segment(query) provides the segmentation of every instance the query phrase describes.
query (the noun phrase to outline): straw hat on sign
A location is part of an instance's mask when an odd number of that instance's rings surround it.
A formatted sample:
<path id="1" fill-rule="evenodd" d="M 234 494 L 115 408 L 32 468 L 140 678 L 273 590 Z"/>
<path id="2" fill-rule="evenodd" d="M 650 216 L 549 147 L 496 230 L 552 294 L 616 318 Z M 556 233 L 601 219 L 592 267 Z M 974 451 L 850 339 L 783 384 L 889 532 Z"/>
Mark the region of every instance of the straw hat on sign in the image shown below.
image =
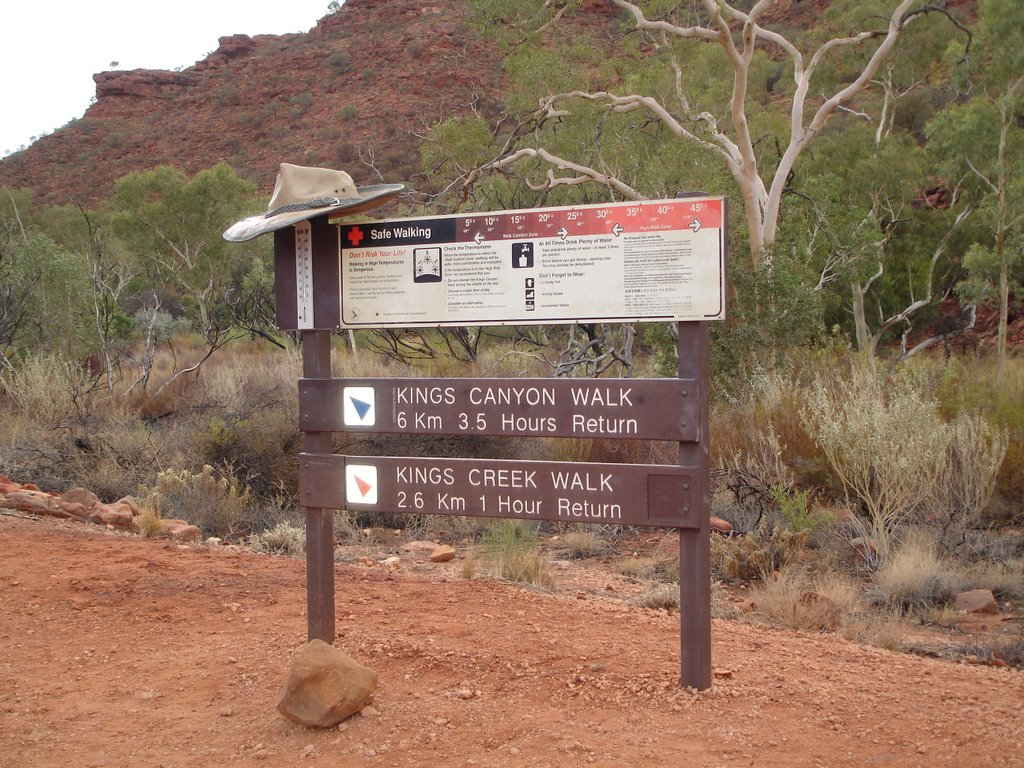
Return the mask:
<path id="1" fill-rule="evenodd" d="M 277 178 L 275 189 L 265 214 L 248 217 L 230 227 L 223 235 L 226 240 L 233 242 L 243 242 L 264 234 L 322 215 L 341 212 L 353 214 L 376 207 L 392 198 L 404 189 L 403 184 L 381 184 L 357 187 L 347 172 L 328 169 L 305 167 L 282 163 Z"/>

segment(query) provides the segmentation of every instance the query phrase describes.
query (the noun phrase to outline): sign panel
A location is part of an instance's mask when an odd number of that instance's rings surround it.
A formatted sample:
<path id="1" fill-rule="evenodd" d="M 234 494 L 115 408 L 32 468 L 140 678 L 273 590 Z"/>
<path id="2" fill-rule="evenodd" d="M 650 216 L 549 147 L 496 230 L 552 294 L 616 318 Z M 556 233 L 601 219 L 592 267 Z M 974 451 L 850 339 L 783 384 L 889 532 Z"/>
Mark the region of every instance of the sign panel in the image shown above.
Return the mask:
<path id="1" fill-rule="evenodd" d="M 359 431 L 414 434 L 607 438 L 683 441 L 698 441 L 698 396 L 696 380 L 666 379 L 377 379 L 299 379 L 300 428 L 305 431 Z"/>
<path id="2" fill-rule="evenodd" d="M 378 457 L 304 454 L 300 455 L 300 497 L 304 506 L 392 513 L 433 514 L 624 525 L 688 528 L 699 528 L 697 509 L 699 497 L 698 469 L 679 466 L 460 459 Z"/>
<path id="3" fill-rule="evenodd" d="M 724 271 L 726 201 L 721 196 L 508 211 L 350 224 L 339 218 L 341 327 L 352 328 L 698 320 L 724 318 Z"/>

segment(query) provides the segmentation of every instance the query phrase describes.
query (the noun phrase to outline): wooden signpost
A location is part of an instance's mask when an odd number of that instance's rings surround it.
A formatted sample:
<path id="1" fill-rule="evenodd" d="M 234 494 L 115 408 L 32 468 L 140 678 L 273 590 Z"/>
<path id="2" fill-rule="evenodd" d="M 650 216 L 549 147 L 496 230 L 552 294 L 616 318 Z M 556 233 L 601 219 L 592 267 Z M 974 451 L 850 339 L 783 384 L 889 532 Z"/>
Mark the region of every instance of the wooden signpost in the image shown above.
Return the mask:
<path id="1" fill-rule="evenodd" d="M 302 331 L 303 377 L 299 383 L 300 426 L 305 438 L 300 458 L 300 498 L 306 510 L 308 637 L 332 642 L 335 636 L 332 510 L 342 508 L 374 512 L 452 515 L 675 528 L 680 540 L 681 685 L 706 690 L 711 684 L 708 428 L 708 320 L 723 318 L 727 211 L 725 198 L 691 198 L 351 224 L 320 218 L 274 233 L 278 327 Z M 672 379 L 332 379 L 329 334 L 335 329 L 633 321 L 674 321 L 678 334 L 678 376 Z M 479 435 L 675 441 L 679 444 L 677 466 L 405 457 L 341 456 L 329 452 L 332 432 L 371 432 L 429 435 Z"/>

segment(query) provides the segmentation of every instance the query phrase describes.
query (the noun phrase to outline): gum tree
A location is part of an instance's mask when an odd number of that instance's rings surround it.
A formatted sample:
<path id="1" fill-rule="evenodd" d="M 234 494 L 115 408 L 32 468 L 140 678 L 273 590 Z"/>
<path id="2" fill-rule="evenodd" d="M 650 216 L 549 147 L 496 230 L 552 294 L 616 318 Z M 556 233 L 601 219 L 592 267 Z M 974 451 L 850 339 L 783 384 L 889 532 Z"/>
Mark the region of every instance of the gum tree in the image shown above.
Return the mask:
<path id="1" fill-rule="evenodd" d="M 910 23 L 932 8 L 919 0 L 834 4 L 837 35 L 803 41 L 766 20 L 776 0 L 759 0 L 751 5 L 714 0 L 686 3 L 651 0 L 645 2 L 611 1 L 624 15 L 624 30 L 637 44 L 632 59 L 643 71 L 633 71 L 627 66 L 611 73 L 602 61 L 576 72 L 584 81 L 568 88 L 553 87 L 540 97 L 539 106 L 521 118 L 504 138 L 495 156 L 465 173 L 464 195 L 488 173 L 517 174 L 532 190 L 543 191 L 595 181 L 623 199 L 641 199 L 652 196 L 650 185 L 630 183 L 631 170 L 612 156 L 610 132 L 629 133 L 635 142 L 651 138 L 665 146 L 680 141 L 707 154 L 725 168 L 741 196 L 752 264 L 770 265 L 779 230 L 782 199 L 789 186 L 798 159 L 824 129 L 829 120 L 868 88 Z M 531 47 L 534 36 L 574 22 L 582 23 L 587 12 L 577 10 L 578 3 L 535 0 L 510 4 L 500 0 L 480 0 L 477 11 L 492 29 L 516 30 L 508 36 L 511 65 L 529 73 L 521 52 Z M 592 143 L 575 148 L 560 146 L 557 134 L 573 119 L 589 120 Z M 556 59 L 554 73 L 543 83 L 565 83 L 570 61 Z M 839 12 L 856 12 L 867 29 L 847 33 L 848 18 Z M 632 116 L 631 126 L 613 120 L 616 116 Z"/>
<path id="2" fill-rule="evenodd" d="M 986 224 L 989 237 L 973 244 L 964 260 L 970 274 L 962 289 L 973 298 L 986 298 L 994 295 L 998 302 L 997 365 L 1001 375 L 1006 356 L 1010 286 L 1024 251 L 1024 235 L 1020 232 L 1024 219 L 1024 129 L 1021 121 L 1024 114 L 1024 16 L 1017 0 L 985 0 L 981 6 L 974 53 L 965 61 L 962 85 L 967 100 L 945 111 L 930 123 L 927 132 L 935 156 L 944 160 L 944 169 L 948 175 L 962 175 L 969 183 L 968 190 Z"/>

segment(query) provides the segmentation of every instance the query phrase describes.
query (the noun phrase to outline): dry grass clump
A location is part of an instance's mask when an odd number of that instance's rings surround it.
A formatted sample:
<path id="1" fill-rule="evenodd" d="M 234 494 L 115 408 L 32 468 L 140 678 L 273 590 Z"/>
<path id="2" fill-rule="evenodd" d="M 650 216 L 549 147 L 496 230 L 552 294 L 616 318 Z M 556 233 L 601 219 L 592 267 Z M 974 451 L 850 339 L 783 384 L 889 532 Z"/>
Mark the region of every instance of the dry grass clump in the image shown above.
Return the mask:
<path id="1" fill-rule="evenodd" d="M 89 386 L 89 372 L 76 362 L 67 360 L 58 355 L 44 352 L 30 356 L 21 362 L 14 372 L 5 372 L 0 382 L 4 391 L 9 395 L 16 411 L 30 418 L 37 424 L 51 427 L 65 423 L 85 407 L 86 393 Z"/>
<path id="2" fill-rule="evenodd" d="M 608 543 L 592 530 L 580 529 L 566 532 L 560 538 L 560 543 L 565 551 L 567 557 L 571 559 L 584 559 L 602 555 L 609 551 Z"/>
<path id="3" fill-rule="evenodd" d="M 680 600 L 680 588 L 678 584 L 668 584 L 661 583 L 651 585 L 644 593 L 633 599 L 635 605 L 656 610 L 673 610 L 679 608 Z"/>
<path id="4" fill-rule="evenodd" d="M 729 583 L 758 581 L 795 562 L 800 558 L 809 536 L 809 531 L 794 532 L 787 529 L 762 525 L 756 530 L 746 535 L 728 538 L 714 535 L 711 540 L 711 556 L 712 578 Z"/>
<path id="5" fill-rule="evenodd" d="M 140 486 L 141 506 L 154 510 L 160 517 L 179 518 L 199 527 L 204 536 L 232 537 L 245 529 L 245 518 L 251 499 L 248 489 L 244 487 L 228 472 L 216 475 L 212 466 L 206 465 L 198 473 L 187 469 L 177 470 L 166 470 L 159 473 L 153 486 Z"/>
<path id="6" fill-rule="evenodd" d="M 548 560 L 541 551 L 538 537 L 534 527 L 521 521 L 504 520 L 489 529 L 483 537 L 480 547 L 480 562 L 491 574 L 514 582 L 532 585 L 551 591 L 555 586 L 555 579 Z"/>
<path id="7" fill-rule="evenodd" d="M 133 521 L 136 529 L 142 537 L 152 537 L 160 535 L 162 532 L 160 513 L 155 509 L 150 507 L 142 507 L 141 513 L 135 517 Z"/>
<path id="8" fill-rule="evenodd" d="M 616 560 L 612 565 L 612 569 L 619 574 L 630 578 L 639 579 L 649 579 L 654 578 L 659 568 L 659 563 L 656 559 L 648 557 L 627 557 Z"/>
<path id="9" fill-rule="evenodd" d="M 850 616 L 840 630 L 841 636 L 850 641 L 881 648 L 892 651 L 902 651 L 904 647 L 905 629 L 900 619 L 898 612 L 884 611 Z"/>
<path id="10" fill-rule="evenodd" d="M 968 567 L 963 576 L 971 589 L 990 589 L 997 598 L 1013 600 L 1024 599 L 1024 559 L 1017 558 L 1005 562 L 993 561 L 985 561 L 976 563 Z"/>
<path id="11" fill-rule="evenodd" d="M 784 569 L 758 585 L 751 591 L 751 598 L 755 604 L 757 614 L 787 628 L 812 631 L 834 631 L 843 625 L 851 615 L 857 614 L 861 607 L 861 590 L 856 583 L 838 574 L 827 574 L 817 577 L 811 577 L 795 569 Z"/>
<path id="12" fill-rule="evenodd" d="M 712 466 L 749 475 L 766 487 L 792 487 L 796 478 L 794 467 L 801 467 L 801 474 L 819 475 L 820 452 L 802 422 L 792 416 L 802 408 L 804 391 L 798 382 L 779 373 L 761 371 L 750 377 L 747 388 L 726 403 L 717 404 L 712 411 Z"/>
<path id="13" fill-rule="evenodd" d="M 903 610 L 924 609 L 947 602 L 966 586 L 965 574 L 959 564 L 943 554 L 933 537 L 923 530 L 910 530 L 894 548 L 891 554 L 872 575 L 879 602 L 894 608 Z"/>
<path id="14" fill-rule="evenodd" d="M 304 556 L 306 547 L 306 540 L 305 529 L 289 522 L 283 521 L 266 530 L 246 537 L 245 542 L 247 546 L 256 551 L 299 558 Z"/>

